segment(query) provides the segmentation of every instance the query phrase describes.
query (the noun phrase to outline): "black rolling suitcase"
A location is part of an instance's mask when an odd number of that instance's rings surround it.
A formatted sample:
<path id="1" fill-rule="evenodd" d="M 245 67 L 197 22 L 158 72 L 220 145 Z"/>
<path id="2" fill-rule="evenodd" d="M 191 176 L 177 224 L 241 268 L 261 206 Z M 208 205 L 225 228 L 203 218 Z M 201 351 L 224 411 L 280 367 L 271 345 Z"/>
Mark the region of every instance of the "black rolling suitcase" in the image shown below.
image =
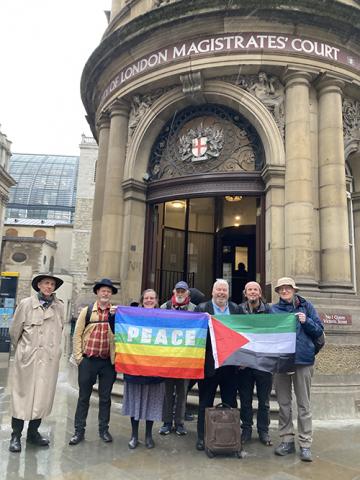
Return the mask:
<path id="1" fill-rule="evenodd" d="M 211 408 L 206 408 L 205 413 L 205 437 L 204 441 L 206 454 L 211 458 L 219 454 L 234 454 L 240 458 L 242 449 L 240 427 L 240 411 L 236 408 L 232 408 L 225 404 L 221 403 Z"/>

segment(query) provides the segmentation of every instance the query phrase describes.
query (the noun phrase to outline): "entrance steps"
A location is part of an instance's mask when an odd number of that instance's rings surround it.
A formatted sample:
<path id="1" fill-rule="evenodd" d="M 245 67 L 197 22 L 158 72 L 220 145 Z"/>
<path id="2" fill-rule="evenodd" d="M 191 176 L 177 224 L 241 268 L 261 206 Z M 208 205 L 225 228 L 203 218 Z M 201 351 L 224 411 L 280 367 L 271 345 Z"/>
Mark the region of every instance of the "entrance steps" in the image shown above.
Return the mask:
<path id="1" fill-rule="evenodd" d="M 118 374 L 112 390 L 112 396 L 116 402 L 122 401 L 124 389 L 124 382 L 122 376 L 122 374 Z M 198 403 L 198 389 L 196 384 L 192 389 L 188 395 L 187 400 L 187 411 L 193 413 L 197 413 Z M 272 420 L 277 419 L 279 409 L 278 404 L 276 400 L 275 392 L 273 390 L 270 398 L 270 416 Z M 254 414 L 256 416 L 257 408 L 257 399 L 256 394 L 254 394 L 253 406 Z M 214 404 L 215 405 L 221 402 L 220 394 L 218 389 Z M 93 390 L 97 392 L 98 386 L 96 383 Z M 238 406 L 240 406 L 239 398 L 238 400 Z"/>

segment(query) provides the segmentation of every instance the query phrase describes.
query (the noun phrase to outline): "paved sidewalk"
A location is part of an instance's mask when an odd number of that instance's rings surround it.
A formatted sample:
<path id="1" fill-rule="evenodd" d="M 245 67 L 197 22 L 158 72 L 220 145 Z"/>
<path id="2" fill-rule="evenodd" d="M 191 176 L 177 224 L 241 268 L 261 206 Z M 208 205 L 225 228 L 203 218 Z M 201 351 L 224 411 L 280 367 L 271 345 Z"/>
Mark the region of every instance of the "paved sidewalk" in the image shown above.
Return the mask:
<path id="1" fill-rule="evenodd" d="M 187 422 L 188 436 L 180 437 L 173 434 L 165 437 L 158 435 L 158 424 L 154 430 L 155 448 L 149 451 L 141 443 L 136 450 L 129 450 L 127 445 L 130 435 L 130 423 L 128 417 L 121 417 L 121 406 L 118 402 L 113 404 L 110 430 L 114 437 L 113 444 L 105 444 L 99 439 L 97 431 L 97 399 L 93 397 L 89 415 L 85 441 L 76 446 L 69 446 L 68 442 L 73 430 L 73 419 L 77 397 L 77 391 L 69 385 L 66 357 L 64 358 L 52 415 L 45 420 L 39 430 L 50 436 L 51 444 L 49 448 L 28 447 L 23 439 L 23 451 L 19 454 L 9 453 L 8 448 L 10 433 L 10 411 L 9 382 L 12 360 L 9 369 L 7 356 L 0 353 L 0 479 L 6 480 L 22 479 L 27 480 L 43 479 L 50 480 L 133 480 L 137 479 L 148 480 L 201 480 L 256 480 L 294 480 L 298 479 L 331 480 L 360 480 L 360 421 L 348 422 L 341 421 L 315 422 L 314 428 L 313 463 L 309 464 L 300 461 L 297 454 L 282 458 L 274 456 L 273 447 L 266 447 L 259 443 L 256 437 L 247 445 L 245 458 L 221 457 L 210 459 L 203 452 L 195 451 L 196 431 L 196 422 Z M 279 440 L 275 423 L 271 425 L 271 433 L 275 446 Z"/>

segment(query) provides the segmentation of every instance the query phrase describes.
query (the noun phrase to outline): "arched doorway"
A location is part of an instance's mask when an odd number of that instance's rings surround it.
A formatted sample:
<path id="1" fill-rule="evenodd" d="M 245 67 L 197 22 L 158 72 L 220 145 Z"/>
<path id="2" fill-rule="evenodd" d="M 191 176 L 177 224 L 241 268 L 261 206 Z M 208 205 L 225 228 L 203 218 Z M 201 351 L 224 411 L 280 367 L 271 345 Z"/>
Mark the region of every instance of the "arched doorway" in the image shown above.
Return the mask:
<path id="1" fill-rule="evenodd" d="M 265 283 L 264 212 L 263 204 L 264 188 L 261 173 L 264 163 L 264 152 L 261 140 L 253 126 L 237 112 L 227 107 L 211 104 L 205 104 L 186 108 L 171 118 L 160 133 L 152 149 L 148 170 L 149 181 L 147 197 L 148 203 L 144 265 L 143 285 L 152 285 L 159 293 L 161 302 L 169 297 L 176 282 L 184 279 L 210 297 L 213 281 L 220 277 L 228 279 L 233 300 L 241 302 L 246 278 Z M 239 268 L 241 263 L 245 265 L 246 277 Z"/>

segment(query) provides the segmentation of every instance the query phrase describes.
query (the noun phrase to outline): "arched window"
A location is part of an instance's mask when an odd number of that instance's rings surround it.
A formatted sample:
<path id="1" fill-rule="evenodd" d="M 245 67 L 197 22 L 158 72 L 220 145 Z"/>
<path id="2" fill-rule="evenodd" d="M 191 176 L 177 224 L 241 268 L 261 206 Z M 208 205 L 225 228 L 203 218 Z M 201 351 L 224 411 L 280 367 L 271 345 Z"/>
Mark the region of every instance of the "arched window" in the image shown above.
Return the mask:
<path id="1" fill-rule="evenodd" d="M 38 238 L 46 238 L 46 232 L 43 230 L 38 229 L 40 230 L 35 230 L 33 234 L 33 237 Z"/>
<path id="2" fill-rule="evenodd" d="M 17 230 L 13 228 L 10 228 L 6 230 L 5 235 L 6 236 L 18 237 L 18 232 Z"/>

